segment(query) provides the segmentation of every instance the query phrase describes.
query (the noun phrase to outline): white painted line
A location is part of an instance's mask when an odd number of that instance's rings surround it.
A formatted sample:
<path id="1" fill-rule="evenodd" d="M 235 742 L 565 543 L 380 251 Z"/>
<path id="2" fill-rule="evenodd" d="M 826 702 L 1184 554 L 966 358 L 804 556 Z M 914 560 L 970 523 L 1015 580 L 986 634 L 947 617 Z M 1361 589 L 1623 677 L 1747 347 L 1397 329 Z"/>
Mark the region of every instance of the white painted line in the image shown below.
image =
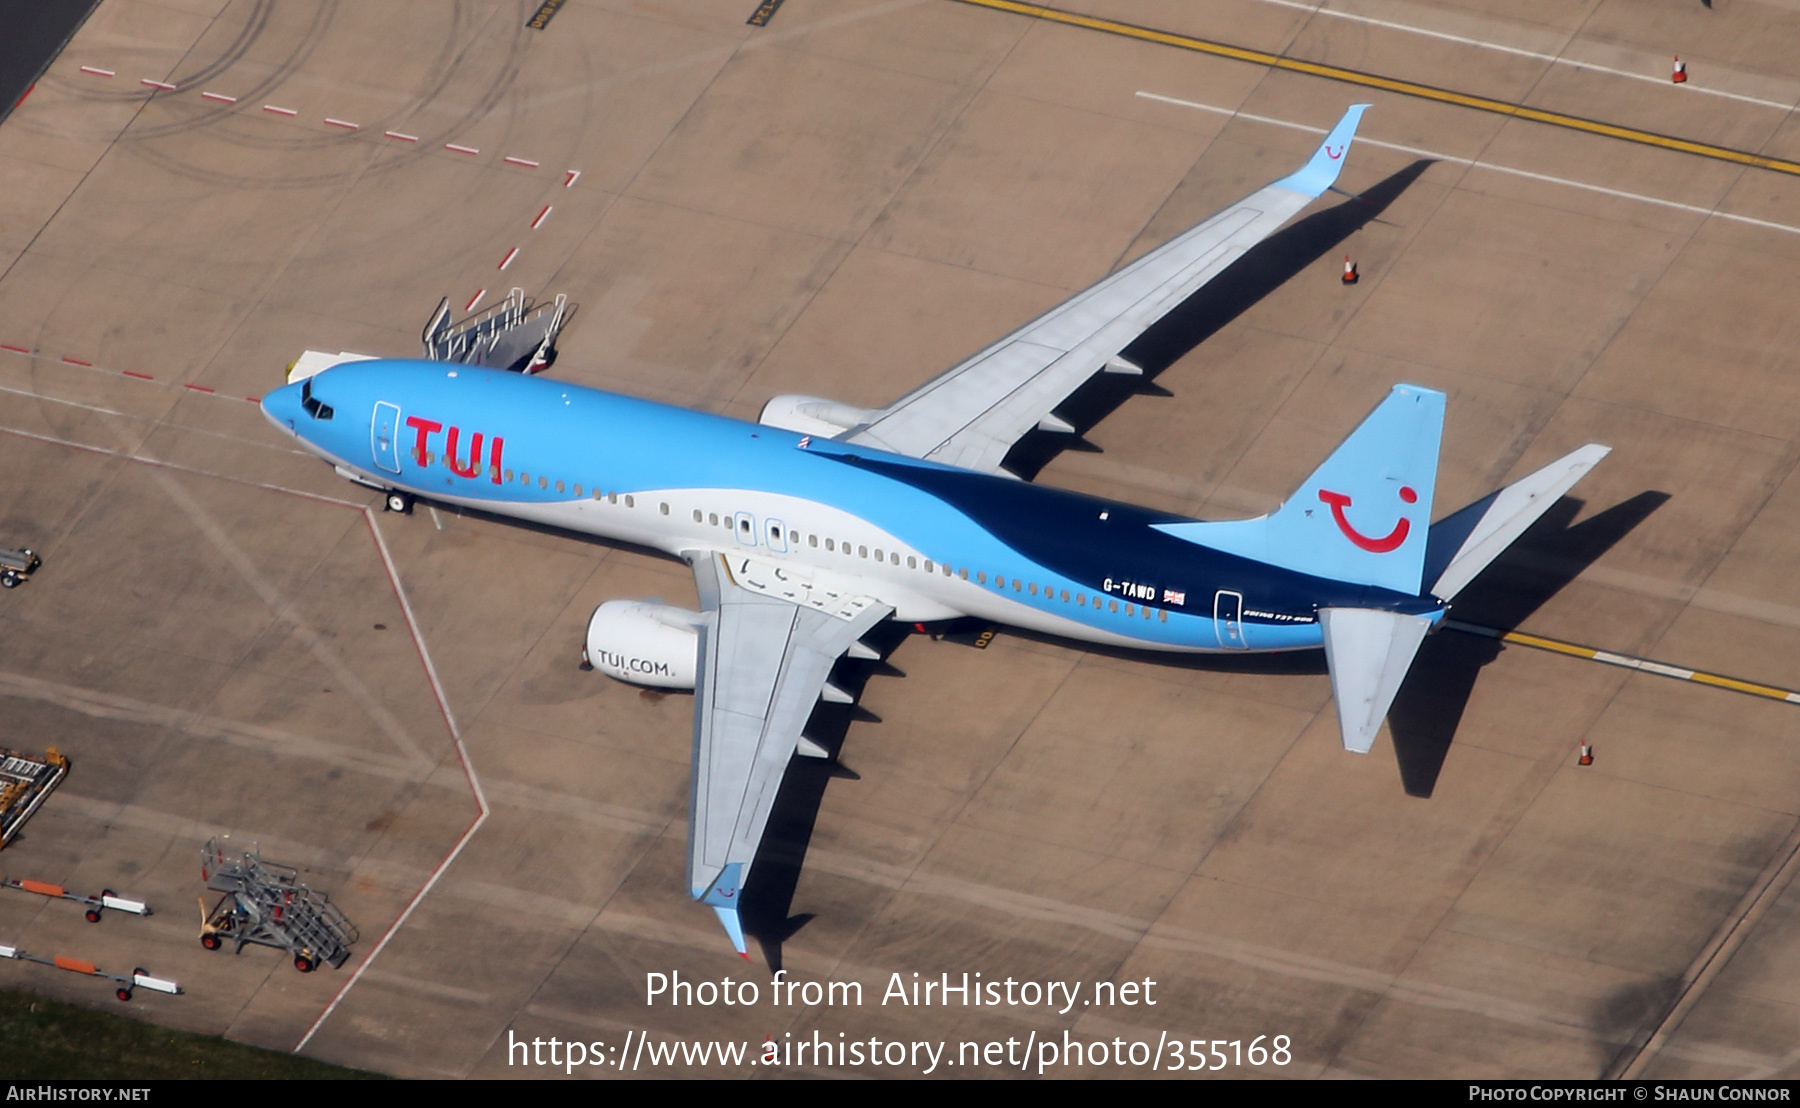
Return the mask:
<path id="1" fill-rule="evenodd" d="M 465 306 L 465 313 L 471 311 L 474 307 L 486 294 L 487 290 L 484 287 L 472 296 Z"/>
<path id="2" fill-rule="evenodd" d="M 329 117 L 326 117 L 323 122 L 327 125 L 352 130 L 360 129 L 358 124 Z"/>
<path id="3" fill-rule="evenodd" d="M 451 143 L 445 143 L 444 148 L 451 151 L 471 155 L 476 155 L 480 153 L 478 149 Z"/>
<path id="4" fill-rule="evenodd" d="M 553 205 L 546 205 L 534 219 L 530 225 L 531 229 L 538 229 L 553 209 Z"/>
<path id="5" fill-rule="evenodd" d="M 363 508 L 365 520 L 374 538 L 392 587 L 397 598 L 477 804 L 477 814 L 463 834 L 377 944 L 361 961 L 356 970 L 310 1027 L 294 1048 L 294 1054 L 303 1050 L 321 1026 L 333 1013 L 346 995 L 357 983 L 486 821 L 490 811 L 485 794 L 468 753 L 398 572 L 372 510 Z"/>
<path id="6" fill-rule="evenodd" d="M 507 269 L 520 251 L 520 248 L 515 246 L 507 254 L 497 268 L 502 271 Z"/>
<path id="7" fill-rule="evenodd" d="M 170 91 L 175 91 L 177 86 L 169 83 L 145 78 L 140 80 L 140 84 L 158 89 Z"/>
<path id="8" fill-rule="evenodd" d="M 80 67 L 80 72 L 110 78 L 116 76 L 116 72 L 91 66 L 84 65 Z"/>
<path id="9" fill-rule="evenodd" d="M 415 142 L 419 141 L 418 136 L 388 130 L 384 132 L 384 136 L 391 139 L 408 142 Z"/>
<path id="10" fill-rule="evenodd" d="M 503 159 L 504 162 L 529 168 L 537 168 L 541 165 L 539 162 L 512 156 L 505 156 Z"/>
<path id="11" fill-rule="evenodd" d="M 209 91 L 202 91 L 202 98 L 225 103 L 236 103 L 238 98 Z"/>
<path id="12" fill-rule="evenodd" d="M 1394 151 L 1599 194 L 1793 234 L 1800 234 L 1800 226 L 1764 220 L 1670 200 L 1439 152 L 1370 138 L 1359 135 L 1355 142 Z M 1319 135 L 1327 133 L 1323 128 L 1162 95 L 1140 90 L 1135 94 L 1141 98 Z"/>
<path id="13" fill-rule="evenodd" d="M 571 169 L 566 171 L 566 175 L 564 187 L 567 188 L 572 187 L 580 177 L 582 171 Z"/>
<path id="14" fill-rule="evenodd" d="M 1295 0 L 1259 0 L 1264 3 L 1318 15 L 1417 35 L 1438 40 L 1608 75 L 1663 85 L 1673 84 L 1667 75 L 1652 75 L 1611 67 L 1567 57 L 1535 51 L 1378 18 L 1353 14 Z M 1690 82 L 1684 88 L 1689 91 L 1786 111 L 1792 110 L 1796 104 L 1704 87 Z"/>
<path id="15" fill-rule="evenodd" d="M 294 117 L 298 115 L 297 110 L 290 109 L 269 104 L 265 104 L 261 110 L 290 117 Z"/>

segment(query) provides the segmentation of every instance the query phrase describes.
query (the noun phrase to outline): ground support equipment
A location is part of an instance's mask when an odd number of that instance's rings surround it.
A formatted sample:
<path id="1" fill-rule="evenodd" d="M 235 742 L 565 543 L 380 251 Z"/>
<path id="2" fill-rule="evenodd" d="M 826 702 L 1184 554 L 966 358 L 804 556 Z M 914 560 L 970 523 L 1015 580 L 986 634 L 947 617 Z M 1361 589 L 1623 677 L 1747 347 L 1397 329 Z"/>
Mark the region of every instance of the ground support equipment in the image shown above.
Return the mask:
<path id="1" fill-rule="evenodd" d="M 139 987 L 178 996 L 185 991 L 174 981 L 152 977 L 141 967 L 134 969 L 130 976 L 117 975 L 100 969 L 92 963 L 59 955 L 49 958 L 34 955 L 15 947 L 0 944 L 0 959 L 27 961 L 110 980 L 116 983 L 115 996 L 122 1001 L 131 1001 L 134 988 Z"/>
<path id="2" fill-rule="evenodd" d="M 70 762 L 53 747 L 40 757 L 0 748 L 0 849 L 11 841 L 19 829 L 66 774 Z"/>
<path id="3" fill-rule="evenodd" d="M 144 903 L 118 897 L 112 890 L 106 889 L 98 896 L 87 896 L 70 892 L 61 886 L 27 879 L 0 878 L 0 888 L 8 888 L 58 899 L 72 900 L 85 905 L 85 917 L 89 922 L 98 923 L 104 910 L 109 909 L 145 916 L 152 914 L 151 909 Z"/>
<path id="4" fill-rule="evenodd" d="M 202 871 L 207 889 L 224 894 L 210 912 L 202 896 L 200 941 L 207 950 L 219 950 L 227 940 L 234 943 L 237 954 L 250 943 L 288 950 L 299 972 L 310 972 L 322 962 L 338 968 L 349 957 L 349 948 L 358 938 L 357 930 L 325 896 L 298 881 L 298 870 L 262 860 L 254 850 L 238 851 L 225 836 L 216 836 L 204 845 Z"/>

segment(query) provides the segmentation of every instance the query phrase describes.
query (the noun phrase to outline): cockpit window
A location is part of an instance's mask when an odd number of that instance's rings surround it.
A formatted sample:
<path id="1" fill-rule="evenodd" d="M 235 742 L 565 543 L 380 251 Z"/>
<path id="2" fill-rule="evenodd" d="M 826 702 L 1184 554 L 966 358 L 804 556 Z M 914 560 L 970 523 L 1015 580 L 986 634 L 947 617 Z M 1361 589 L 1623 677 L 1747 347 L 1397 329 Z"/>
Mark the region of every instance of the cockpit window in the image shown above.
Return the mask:
<path id="1" fill-rule="evenodd" d="M 302 392 L 302 407 L 313 418 L 319 420 L 332 420 L 334 413 L 332 408 L 313 397 L 311 378 L 303 381 Z"/>

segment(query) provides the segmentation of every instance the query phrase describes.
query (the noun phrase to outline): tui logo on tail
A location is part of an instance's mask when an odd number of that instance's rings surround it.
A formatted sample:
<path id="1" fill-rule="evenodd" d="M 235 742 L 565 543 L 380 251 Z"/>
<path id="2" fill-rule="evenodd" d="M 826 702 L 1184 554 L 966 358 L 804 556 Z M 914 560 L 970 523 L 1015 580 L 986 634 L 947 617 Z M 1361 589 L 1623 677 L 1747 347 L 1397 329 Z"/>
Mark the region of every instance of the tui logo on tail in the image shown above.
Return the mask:
<path id="1" fill-rule="evenodd" d="M 1330 505 L 1334 521 L 1341 532 L 1360 549 L 1379 554 L 1391 552 L 1403 545 L 1410 531 L 1410 522 L 1403 515 L 1388 535 L 1381 537 L 1373 537 L 1362 534 L 1348 520 L 1345 509 L 1351 505 L 1353 499 L 1348 495 L 1320 489 L 1318 493 L 1319 500 Z M 1410 487 L 1402 487 L 1399 492 L 1400 498 L 1408 504 L 1416 502 L 1418 494 Z"/>

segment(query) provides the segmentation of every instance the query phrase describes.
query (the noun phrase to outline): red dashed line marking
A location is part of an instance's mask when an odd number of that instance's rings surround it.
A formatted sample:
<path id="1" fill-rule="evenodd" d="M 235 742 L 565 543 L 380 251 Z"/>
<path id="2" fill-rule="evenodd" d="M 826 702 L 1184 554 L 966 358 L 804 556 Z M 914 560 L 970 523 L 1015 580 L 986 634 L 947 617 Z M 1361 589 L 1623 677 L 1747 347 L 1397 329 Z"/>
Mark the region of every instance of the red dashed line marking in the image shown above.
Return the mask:
<path id="1" fill-rule="evenodd" d="M 211 394 L 217 391 L 209 387 L 188 383 L 184 383 L 183 387 L 187 389 L 199 392 Z"/>
<path id="2" fill-rule="evenodd" d="M 530 225 L 531 229 L 538 229 L 553 209 L 553 205 L 546 205 L 535 218 Z"/>
<path id="3" fill-rule="evenodd" d="M 85 368 L 93 368 L 93 363 L 67 356 L 63 356 L 60 360 L 65 363 L 78 366 Z"/>
<path id="4" fill-rule="evenodd" d="M 513 155 L 507 155 L 502 159 L 505 163 L 529 169 L 541 168 L 540 161 Z M 140 78 L 141 85 L 164 91 L 181 91 L 177 85 L 156 79 Z M 263 104 L 262 111 L 291 118 L 300 115 L 298 110 L 272 104 Z M 201 91 L 202 98 L 221 103 L 234 104 L 239 102 L 239 98 L 210 91 Z M 479 155 L 480 149 L 455 143 L 445 143 L 442 148 L 452 152 L 473 156 Z M 324 117 L 326 125 L 348 130 L 360 130 L 360 124 L 331 117 Z M 88 65 L 79 66 L 81 72 L 107 78 L 116 77 L 116 71 Z M 382 133 L 389 139 L 407 142 L 419 142 L 419 136 L 388 130 Z M 564 188 L 573 187 L 583 171 L 571 169 L 565 172 Z"/>
<path id="5" fill-rule="evenodd" d="M 482 288 L 470 298 L 465 307 L 465 313 L 472 311 L 475 305 L 480 302 L 487 292 L 486 288 Z"/>
<path id="6" fill-rule="evenodd" d="M 566 188 L 572 187 L 581 175 L 582 171 L 571 169 L 566 171 L 566 176 L 564 186 Z"/>
<path id="7" fill-rule="evenodd" d="M 152 381 L 156 379 L 150 375 L 133 371 L 126 370 L 121 372 L 125 376 L 148 381 Z"/>
<path id="8" fill-rule="evenodd" d="M 244 397 L 243 399 L 247 402 L 254 404 L 260 404 L 260 397 Z"/>
<path id="9" fill-rule="evenodd" d="M 32 352 L 30 349 L 9 344 L 0 344 L 0 349 L 2 349 L 29 356 Z"/>
<path id="10" fill-rule="evenodd" d="M 503 271 L 507 269 L 520 251 L 520 248 L 515 246 L 507 254 L 501 263 L 499 264 L 498 269 Z"/>

